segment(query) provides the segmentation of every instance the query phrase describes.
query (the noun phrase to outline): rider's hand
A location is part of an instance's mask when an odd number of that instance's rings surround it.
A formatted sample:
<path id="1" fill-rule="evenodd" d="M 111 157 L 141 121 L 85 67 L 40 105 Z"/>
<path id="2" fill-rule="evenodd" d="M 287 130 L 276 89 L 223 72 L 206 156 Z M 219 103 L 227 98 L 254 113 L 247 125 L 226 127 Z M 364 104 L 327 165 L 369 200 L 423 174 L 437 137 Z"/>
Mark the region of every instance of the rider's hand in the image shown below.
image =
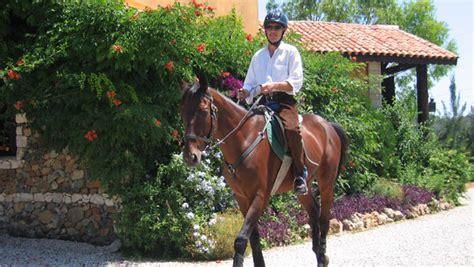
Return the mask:
<path id="1" fill-rule="evenodd" d="M 243 88 L 240 88 L 238 91 L 238 96 L 237 96 L 240 101 L 246 100 L 244 99 L 247 98 L 249 94 L 249 92 Z"/>
<path id="2" fill-rule="evenodd" d="M 268 82 L 261 85 L 261 94 L 266 95 L 270 94 L 271 93 L 274 91 L 274 83 L 270 82 Z"/>

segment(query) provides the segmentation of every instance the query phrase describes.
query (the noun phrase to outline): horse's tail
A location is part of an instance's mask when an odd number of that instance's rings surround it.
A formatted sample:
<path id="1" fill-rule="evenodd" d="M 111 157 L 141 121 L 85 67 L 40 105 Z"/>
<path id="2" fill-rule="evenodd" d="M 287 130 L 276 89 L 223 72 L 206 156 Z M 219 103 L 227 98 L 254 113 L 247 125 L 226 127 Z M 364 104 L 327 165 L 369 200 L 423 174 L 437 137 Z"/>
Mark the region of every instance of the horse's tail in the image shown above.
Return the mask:
<path id="1" fill-rule="evenodd" d="M 338 135 L 340 139 L 341 143 L 341 155 L 338 170 L 338 176 L 340 172 L 342 167 L 346 162 L 348 158 L 349 140 L 347 135 L 344 130 L 340 125 L 335 123 L 331 123 L 332 127 L 334 128 Z"/>

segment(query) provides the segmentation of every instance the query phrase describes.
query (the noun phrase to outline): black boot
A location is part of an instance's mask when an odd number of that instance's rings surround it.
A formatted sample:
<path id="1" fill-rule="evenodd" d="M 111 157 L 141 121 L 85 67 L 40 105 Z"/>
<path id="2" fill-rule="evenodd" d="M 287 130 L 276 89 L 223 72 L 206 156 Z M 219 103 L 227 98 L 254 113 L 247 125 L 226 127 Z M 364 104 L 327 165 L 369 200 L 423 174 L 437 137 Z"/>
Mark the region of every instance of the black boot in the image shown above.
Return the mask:
<path id="1" fill-rule="evenodd" d="M 301 176 L 297 176 L 294 180 L 294 193 L 297 195 L 306 195 L 308 191 L 307 184 L 306 185 L 306 180 Z"/>

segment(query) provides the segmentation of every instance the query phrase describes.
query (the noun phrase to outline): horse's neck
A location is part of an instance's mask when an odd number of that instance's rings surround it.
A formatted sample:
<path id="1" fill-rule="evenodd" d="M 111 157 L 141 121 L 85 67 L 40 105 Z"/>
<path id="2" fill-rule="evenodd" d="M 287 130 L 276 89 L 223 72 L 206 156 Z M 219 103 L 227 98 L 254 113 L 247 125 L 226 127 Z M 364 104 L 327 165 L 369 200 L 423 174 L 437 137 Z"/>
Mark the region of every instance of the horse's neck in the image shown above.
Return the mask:
<path id="1" fill-rule="evenodd" d="M 243 120 L 248 110 L 246 110 L 235 103 L 233 101 L 214 90 L 213 89 L 212 94 L 214 99 L 214 103 L 218 109 L 218 124 L 215 137 L 221 141 L 225 137 L 224 143 L 220 145 L 221 150 L 225 158 L 229 162 L 234 162 L 245 148 L 247 139 L 255 138 L 252 135 L 255 127 L 258 127 L 259 120 L 252 116 L 244 121 Z M 229 135 L 235 128 L 235 132 Z M 242 122 L 241 126 L 238 125 Z"/>
<path id="2" fill-rule="evenodd" d="M 211 93 L 214 99 L 214 103 L 218 110 L 217 115 L 218 113 L 218 120 L 217 125 L 218 123 L 216 134 L 216 138 L 221 139 L 225 137 L 228 133 L 237 127 L 239 123 L 244 117 L 247 111 L 233 102 L 233 101 L 226 97 L 221 94 L 215 90 L 212 90 Z"/>

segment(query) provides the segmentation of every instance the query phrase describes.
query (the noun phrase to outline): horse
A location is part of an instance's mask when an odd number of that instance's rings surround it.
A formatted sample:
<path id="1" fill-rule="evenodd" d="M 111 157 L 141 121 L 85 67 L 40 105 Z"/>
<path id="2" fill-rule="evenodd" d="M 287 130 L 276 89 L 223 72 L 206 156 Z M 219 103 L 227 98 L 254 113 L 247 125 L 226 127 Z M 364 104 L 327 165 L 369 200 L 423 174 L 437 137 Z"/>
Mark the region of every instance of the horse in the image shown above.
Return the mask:
<path id="1" fill-rule="evenodd" d="M 226 163 L 222 173 L 234 194 L 244 219 L 243 224 L 234 242 L 233 267 L 243 267 L 244 255 L 248 241 L 251 246 L 254 266 L 265 266 L 261 248 L 257 222 L 271 198 L 271 190 L 282 162 L 276 155 L 262 132 L 266 122 L 264 116 L 251 114 L 244 108 L 208 85 L 206 79 L 200 77 L 198 82 L 181 84 L 182 94 L 180 106 L 180 114 L 183 121 L 185 131 L 183 157 L 186 164 L 191 167 L 199 165 L 203 153 L 213 140 L 219 140 L 218 144 Z M 312 238 L 312 249 L 316 255 L 318 266 L 328 266 L 329 259 L 326 254 L 326 239 L 329 228 L 330 211 L 333 201 L 333 191 L 336 179 L 347 157 L 348 139 L 343 129 L 339 126 L 313 114 L 304 114 L 301 125 L 301 133 L 304 141 L 305 161 L 308 173 L 307 178 L 308 194 L 296 196 L 309 216 Z M 293 189 L 293 177 L 290 170 L 275 193 L 286 192 Z M 312 191 L 312 182 L 316 178 L 319 198 L 315 195 L 317 190 Z M 254 142 L 263 134 L 262 142 Z M 243 160 L 242 153 L 246 154 Z M 255 147 L 249 151 L 250 146 Z"/>

